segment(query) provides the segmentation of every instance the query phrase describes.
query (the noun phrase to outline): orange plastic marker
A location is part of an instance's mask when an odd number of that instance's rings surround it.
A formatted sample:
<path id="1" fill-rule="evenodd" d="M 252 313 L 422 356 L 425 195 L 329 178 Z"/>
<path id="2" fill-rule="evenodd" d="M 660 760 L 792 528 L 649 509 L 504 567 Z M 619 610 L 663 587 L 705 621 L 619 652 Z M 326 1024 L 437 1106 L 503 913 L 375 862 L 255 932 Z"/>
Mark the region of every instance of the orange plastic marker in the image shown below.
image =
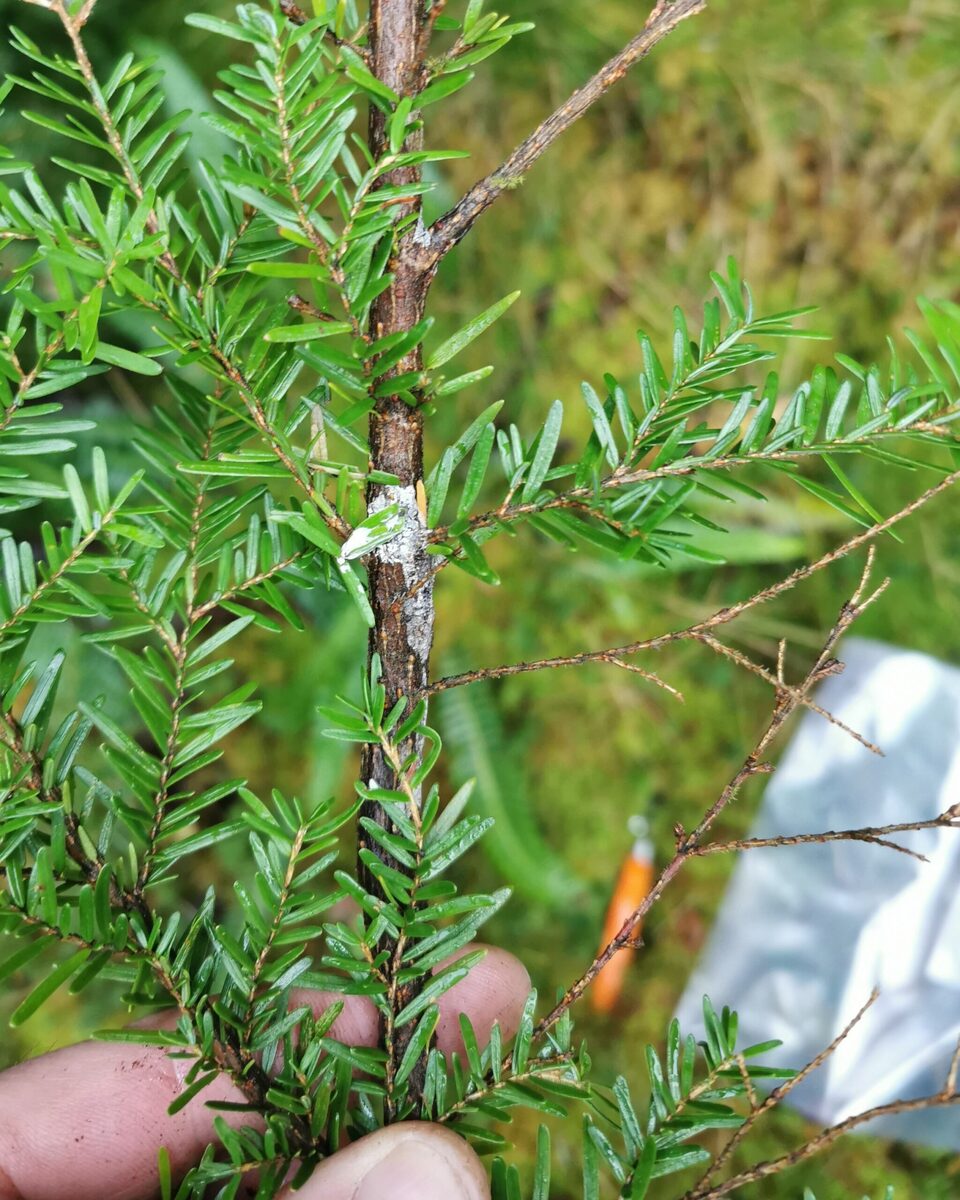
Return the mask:
<path id="1" fill-rule="evenodd" d="M 648 835 L 647 821 L 641 817 L 633 817 L 628 826 L 635 839 L 632 849 L 622 864 L 605 918 L 600 950 L 604 949 L 618 933 L 627 919 L 640 905 L 649 892 L 654 880 L 654 850 Z M 591 987 L 592 1006 L 594 1011 L 601 1014 L 608 1014 L 614 1009 L 621 994 L 626 976 L 636 952 L 634 948 L 626 947 L 615 954 L 596 977 Z M 643 925 L 639 922 L 633 929 L 633 937 L 639 937 Z"/>

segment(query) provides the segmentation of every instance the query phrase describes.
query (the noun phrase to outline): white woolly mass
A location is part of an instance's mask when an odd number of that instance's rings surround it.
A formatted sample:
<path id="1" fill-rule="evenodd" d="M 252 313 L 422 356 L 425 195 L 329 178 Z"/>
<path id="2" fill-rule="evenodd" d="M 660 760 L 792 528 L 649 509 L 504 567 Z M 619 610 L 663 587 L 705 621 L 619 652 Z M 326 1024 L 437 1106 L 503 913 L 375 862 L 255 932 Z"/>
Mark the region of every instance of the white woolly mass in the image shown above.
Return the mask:
<path id="1" fill-rule="evenodd" d="M 426 553 L 427 533 L 425 520 L 419 509 L 415 486 L 385 485 L 367 506 L 369 515 L 396 504 L 401 526 L 395 536 L 375 549 L 373 553 L 381 562 L 402 566 L 405 588 L 412 589 L 430 570 L 429 558 Z M 422 585 L 405 601 L 404 610 L 408 646 L 421 662 L 427 660 L 431 648 L 433 632 L 432 581 Z"/>

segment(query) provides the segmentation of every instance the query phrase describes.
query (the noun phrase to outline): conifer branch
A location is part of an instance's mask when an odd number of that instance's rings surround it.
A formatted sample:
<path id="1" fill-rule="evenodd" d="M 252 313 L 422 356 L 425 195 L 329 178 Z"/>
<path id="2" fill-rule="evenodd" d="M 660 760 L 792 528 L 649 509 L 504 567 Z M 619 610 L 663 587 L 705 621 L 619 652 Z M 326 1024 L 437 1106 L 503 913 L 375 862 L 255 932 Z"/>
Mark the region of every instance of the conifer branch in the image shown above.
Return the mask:
<path id="1" fill-rule="evenodd" d="M 726 455 L 712 460 L 678 461 L 656 467 L 631 469 L 625 464 L 601 479 L 598 486 L 585 485 L 523 503 L 513 503 L 511 492 L 498 507 L 470 516 L 464 531 L 470 534 L 486 529 L 505 527 L 527 518 L 558 510 L 578 510 L 613 528 L 625 532 L 626 536 L 643 538 L 643 534 L 630 531 L 626 523 L 617 521 L 596 502 L 598 495 L 613 493 L 640 483 L 652 483 L 659 480 L 683 479 L 707 473 L 725 473 L 759 464 L 780 463 L 798 463 L 823 457 L 824 446 L 807 446 L 795 449 L 775 451 L 761 449 L 754 453 Z M 900 431 L 892 430 L 885 434 L 845 440 L 844 447 L 875 444 L 885 437 L 897 437 Z M 947 431 L 941 426 L 930 426 L 920 422 L 912 428 L 929 436 L 946 437 Z M 448 527 L 439 527 L 431 531 L 429 538 L 432 545 L 442 543 L 450 536 Z"/>
<path id="2" fill-rule="evenodd" d="M 306 551 L 298 550 L 278 562 L 235 585 L 227 591 L 197 606 L 195 614 L 198 621 L 220 607 L 255 589 L 264 583 L 272 580 L 304 559 Z"/>
<path id="3" fill-rule="evenodd" d="M 844 1135 L 880 1118 L 960 1105 L 960 1093 L 956 1092 L 955 1082 L 948 1079 L 943 1088 L 933 1094 L 913 1099 L 900 1099 L 870 1108 L 825 1129 L 798 1148 L 775 1159 L 758 1163 L 721 1183 L 705 1187 L 699 1186 L 685 1196 L 684 1200 L 718 1200 L 743 1188 L 790 1169 L 828 1148 Z"/>
<path id="4" fill-rule="evenodd" d="M 419 265 L 426 270 L 434 270 L 442 257 L 465 237 L 481 214 L 505 192 L 514 188 L 549 147 L 634 66 L 682 22 L 706 9 L 706 0 L 658 0 L 642 30 L 617 54 L 612 57 L 589 81 L 576 91 L 527 138 L 519 145 L 500 167 L 476 183 L 457 204 L 431 226 L 429 238 L 419 256 Z"/>
<path id="5" fill-rule="evenodd" d="M 301 192 L 297 177 L 295 158 L 294 133 L 289 121 L 286 93 L 286 74 L 279 43 L 277 43 L 277 68 L 274 75 L 277 131 L 280 147 L 283 179 L 294 208 L 300 230 L 320 263 L 328 270 L 347 319 L 353 330 L 354 337 L 363 339 L 366 335 L 353 312 L 347 292 L 347 283 L 343 267 L 335 256 L 331 257 L 328 245 L 317 229 L 310 215 L 308 202 Z"/>
<path id="6" fill-rule="evenodd" d="M 521 1072 L 513 1073 L 511 1069 L 511 1056 L 507 1054 L 500 1066 L 499 1078 L 494 1078 L 492 1073 L 487 1075 L 484 1087 L 468 1092 L 437 1118 L 440 1124 L 451 1123 L 480 1106 L 500 1092 L 508 1090 L 516 1085 L 535 1084 L 545 1076 L 549 1079 L 554 1072 L 562 1079 L 564 1070 L 571 1066 L 571 1056 L 565 1053 L 535 1058 L 528 1068 Z"/>
<path id="7" fill-rule="evenodd" d="M 3 715 L 4 728 L 0 732 L 0 740 L 27 771 L 26 784 L 35 795 L 53 808 L 62 808 L 63 800 L 61 789 L 55 785 L 45 786 L 43 778 L 43 762 L 36 751 L 27 748 L 23 729 L 13 714 L 7 710 Z M 104 863 L 100 855 L 90 856 L 84 848 L 78 833 L 78 823 L 74 814 L 70 814 L 67 821 L 66 838 L 67 853 L 87 880 L 95 882 Z M 115 902 L 121 903 L 121 896 L 114 895 Z"/>
<path id="8" fill-rule="evenodd" d="M 291 476 L 291 480 L 316 506 L 322 518 L 341 541 L 346 540 L 350 532 L 348 524 L 331 506 L 324 496 L 306 479 L 296 463 L 281 442 L 274 426 L 268 418 L 262 403 L 244 373 L 224 350 L 214 342 L 211 353 L 227 379 L 236 389 L 262 438 Z"/>
<path id="9" fill-rule="evenodd" d="M 179 635 L 172 647 L 167 646 L 174 666 L 169 706 L 170 722 L 166 744 L 161 757 L 158 784 L 154 800 L 154 812 L 135 887 L 135 895 L 141 896 L 148 883 L 170 797 L 170 787 L 180 740 L 181 726 L 188 699 L 186 678 L 188 654 L 191 640 L 202 617 L 195 604 L 199 580 L 197 556 L 209 479 L 205 477 L 198 482 L 187 537 L 185 569 L 187 573 L 186 609 Z M 214 429 L 210 424 L 200 454 L 201 461 L 209 459 Z"/>
<path id="10" fill-rule="evenodd" d="M 0 624 L 0 636 L 12 628 L 24 617 L 43 596 L 57 585 L 117 516 L 116 510 L 109 510 L 103 517 L 103 523 L 82 535 L 70 552 L 46 577 L 40 581 L 35 589 L 23 598 L 22 602 Z"/>
<path id="11" fill-rule="evenodd" d="M 24 942 L 0 967 L 4 978 L 58 945 L 57 962 L 16 1008 L 23 1021 L 62 985 L 80 992 L 107 966 L 140 1004 L 177 1008 L 151 1039 L 190 1060 L 183 1103 L 225 1072 L 263 1123 L 217 1123 L 221 1148 L 187 1169 L 190 1194 L 232 1188 L 253 1168 L 263 1196 L 279 1194 L 354 1134 L 407 1119 L 437 1120 L 476 1140 L 468 1116 L 498 1117 L 519 1106 L 549 1114 L 591 1098 L 590 1056 L 573 1045 L 570 1007 L 618 951 L 641 946 L 639 923 L 687 862 L 713 854 L 849 841 L 923 858 L 906 834 L 960 828 L 960 804 L 928 821 L 725 840 L 715 830 L 750 779 L 770 773 L 769 749 L 795 711 L 813 710 L 877 754 L 880 750 L 814 700 L 817 684 L 838 672 L 836 641 L 884 589 L 869 587 L 875 539 L 957 481 L 960 469 L 884 521 L 839 466 L 847 451 L 912 466 L 888 441 L 940 444 L 955 417 L 957 314 L 949 304 L 922 306 L 932 345 L 910 335 L 924 371 L 893 356 L 889 372 L 838 357 L 849 376 L 819 366 L 784 405 L 776 372 L 759 388 L 744 371 L 776 356 L 764 339 L 818 336 L 794 325 L 809 309 L 760 316 L 734 262 L 718 275 L 697 337 L 676 309 L 670 366 L 642 332 L 638 403 L 608 374 L 604 396 L 582 385 L 592 430 L 576 461 L 568 461 L 557 400 L 532 438 L 494 424 L 499 405 L 485 408 L 424 474 L 424 424 L 435 400 L 479 381 L 486 372 L 445 375 L 447 365 L 510 307 L 513 291 L 429 351 L 427 298 L 441 258 L 620 77 L 707 0 L 653 0 L 643 31 L 427 231 L 420 211 L 434 165 L 454 155 L 425 143 L 423 112 L 469 77 L 454 75 L 530 28 L 470 2 L 451 50 L 430 59 L 434 32 L 453 29 L 444 0 L 370 0 L 368 24 L 347 4 L 331 27 L 302 0 L 239 6 L 232 18 L 195 13 L 189 23 L 240 44 L 242 59 L 221 73 L 219 132 L 236 147 L 199 184 L 184 167 L 182 115 L 163 113 L 159 73 L 130 53 L 99 81 L 82 37 L 96 0 L 27 0 L 57 16 L 74 52 L 63 57 L 14 32 L 19 51 L 42 68 L 17 82 L 48 102 L 29 118 L 105 157 L 59 165 L 79 178 L 58 201 L 31 167 L 0 151 L 24 188 L 3 188 L 0 238 L 32 245 L 15 259 L 0 349 L 0 431 L 8 454 L 44 458 L 76 447 L 60 435 L 91 429 L 57 402 L 21 409 L 108 370 L 167 376 L 173 394 L 133 440 L 149 466 L 112 497 L 106 455 L 93 451 L 92 499 L 71 465 L 60 489 L 48 473 L 7 469 L 1 490 L 8 510 L 69 498 L 74 526 L 27 540 L 0 539 L 0 635 L 7 635 L 0 687 L 0 925 Z M 432 776 L 441 745 L 426 717 L 430 695 L 528 671 L 599 661 L 682 697 L 640 654 L 695 641 L 773 687 L 774 711 L 751 751 L 691 832 L 677 825 L 674 857 L 614 937 L 538 1025 L 536 992 L 528 994 L 517 1024 L 493 1024 L 488 1042 L 462 1018 L 463 1056 L 446 1061 L 443 998 L 478 964 L 477 933 L 508 897 L 463 893 L 449 870 L 492 824 L 469 806 L 469 787 L 447 799 Z M 684 552 L 712 557 L 691 538 L 703 496 L 753 490 L 726 472 L 759 464 L 777 468 L 868 529 L 756 594 L 677 630 L 616 647 L 471 671 L 430 682 L 435 576 L 450 561 L 494 582 L 481 546 L 500 529 L 527 521 L 544 536 L 661 564 Z M 303 627 L 282 585 L 346 590 L 370 628 L 360 704 L 342 699 L 324 732 L 360 752 L 354 804 L 259 795 L 213 768 L 233 732 L 260 711 L 243 660 L 220 652 L 250 625 Z M 750 1114 L 689 1200 L 712 1200 L 793 1164 L 872 1116 L 956 1100 L 960 1046 L 937 1095 L 877 1109 L 826 1131 L 792 1154 L 715 1183 L 748 1128 L 832 1053 L 851 1028 L 767 1100 L 755 1085 L 786 1072 L 756 1065 L 736 1043 L 736 1015 L 707 1006 L 705 1052 L 671 1026 L 664 1069 L 648 1046 L 652 1099 L 644 1132 L 622 1077 L 613 1086 L 625 1155 L 593 1124 L 588 1132 L 625 1192 L 707 1156 L 694 1131 L 737 1125 L 736 1099 Z M 863 579 L 801 681 L 786 679 L 784 643 L 771 667 L 718 639 L 725 625 L 863 546 L 870 547 Z M 39 662 L 28 641 L 39 622 L 103 617 L 93 636 L 131 683 L 128 711 L 117 717 L 54 658 Z M 236 872 L 237 919 L 223 917 L 222 889 L 166 912 L 146 904 L 187 860 L 246 833 L 256 870 Z M 365 997 L 379 1015 L 376 1045 L 345 1045 L 332 1030 L 342 1006 L 290 1005 L 293 985 Z M 99 340 L 122 314 L 151 318 L 165 346 L 133 349 Z M 506 476 L 506 499 L 475 514 L 495 451 Z M 343 826 L 356 820 L 356 870 L 337 870 Z M 832 469 L 840 494 L 796 469 L 810 457 Z M 368 144 L 358 158 L 351 140 L 358 110 L 369 113 Z M 95 776 L 86 740 L 96 728 L 109 772 Z M 493 1179 L 494 1194 L 520 1194 L 512 1164 Z M 546 1196 L 549 1157 L 539 1139 L 535 1195 Z M 340 438 L 363 465 L 331 459 L 326 438 Z M 349 896 L 363 920 L 335 919 L 334 908 Z M 214 380 L 198 391 L 187 376 L 193 364 Z M 79 557 L 103 529 L 105 552 Z M 141 481 L 150 501 L 125 506 Z M 306 943 L 323 944 L 315 970 Z M 43 287 L 32 275 L 47 256 Z"/>
<path id="12" fill-rule="evenodd" d="M 880 992 L 876 988 L 868 999 L 834 1039 L 801 1069 L 770 1092 L 760 1102 L 753 1105 L 749 1114 L 717 1156 L 697 1186 L 704 1186 L 719 1173 L 728 1161 L 737 1147 L 751 1131 L 760 1118 L 779 1104 L 799 1085 L 830 1058 L 859 1024 L 879 998 Z"/>
<path id="13" fill-rule="evenodd" d="M 947 490 L 960 479 L 960 470 L 955 470 L 895 513 L 835 547 L 817 559 L 797 569 L 784 578 L 761 589 L 748 598 L 721 609 L 704 619 L 681 629 L 613 647 L 463 672 L 435 680 L 425 690 L 425 695 L 433 695 L 452 688 L 529 672 L 595 663 L 610 663 L 642 652 L 659 650 L 674 643 L 693 640 L 711 644 L 710 632 L 727 624 L 745 613 L 782 595 L 813 575 L 867 545 Z"/>
<path id="14" fill-rule="evenodd" d="M 847 603 L 843 606 L 818 655 L 799 684 L 787 690 L 780 690 L 770 719 L 749 754 L 692 831 L 688 832 L 678 825 L 676 829 L 677 849 L 673 858 L 663 869 L 645 898 L 627 918 L 616 935 L 598 954 L 586 970 L 535 1028 L 534 1037 L 542 1038 L 583 994 L 607 963 L 622 949 L 633 943 L 634 931 L 687 862 L 709 852 L 704 839 L 722 813 L 736 800 L 747 781 L 757 775 L 769 774 L 774 769 L 765 758 L 768 748 L 810 691 L 826 678 L 842 670 L 842 665 L 832 656 L 836 645 L 849 628 L 880 595 L 886 584 L 868 592 L 873 553 L 868 558 L 859 585 Z M 875 840 L 888 831 L 864 830 L 834 837 L 824 834 L 824 840 Z M 768 845 L 780 845 L 779 839 L 770 839 Z M 739 849 L 736 843 L 729 843 L 729 850 Z"/>
<path id="15" fill-rule="evenodd" d="M 58 17 L 71 43 L 76 61 L 112 152 L 132 193 L 141 201 L 144 196 L 144 190 L 136 168 L 98 83 L 81 32 L 97 1 L 88 0 L 76 15 L 71 15 L 64 0 L 26 0 L 52 10 Z M 168 249 L 159 258 L 165 268 L 179 283 L 183 277 Z M 150 213 L 146 224 L 151 233 L 157 233 L 160 227 L 155 213 Z"/>
<path id="16" fill-rule="evenodd" d="M 247 380 L 243 371 L 217 341 L 213 331 L 209 331 L 211 357 L 236 389 L 263 439 L 290 474 L 294 483 L 314 502 L 333 533 L 342 540 L 346 540 L 350 532 L 349 526 L 303 478 L 295 463 L 281 443 L 256 393 Z M 62 0 L 27 0 L 27 2 L 51 9 L 59 18 L 72 44 L 78 66 L 112 152 L 122 171 L 128 187 L 137 200 L 144 200 L 144 189 L 136 165 L 128 152 L 113 116 L 105 101 L 84 43 L 81 31 L 87 17 L 72 17 Z M 185 284 L 184 274 L 168 247 L 160 255 L 157 261 L 176 284 Z M 161 230 L 156 214 L 152 211 L 147 217 L 146 228 L 154 235 Z M 312 235 L 311 244 L 317 249 L 316 231 L 308 221 L 304 212 L 298 209 L 298 215 Z M 319 249 L 325 256 L 327 247 L 320 241 Z M 164 313 L 173 319 L 178 315 L 175 310 Z M 289 171 L 291 162 L 285 158 L 284 167 Z M 281 106 L 281 135 L 284 130 Z"/>
<path id="17" fill-rule="evenodd" d="M 25 402 L 28 394 L 43 370 L 64 344 L 64 333 L 62 328 L 54 333 L 40 350 L 32 367 L 26 371 L 20 364 L 15 351 L 8 351 L 19 375 L 17 388 L 11 402 L 0 415 L 0 434 L 7 428 Z M 63 321 L 64 325 L 78 316 L 79 305 L 64 314 Z"/>
<path id="18" fill-rule="evenodd" d="M 0 734 L 0 741 L 27 771 L 26 780 L 27 787 L 37 798 L 53 810 L 64 811 L 65 843 L 67 853 L 86 881 L 96 883 L 106 863 L 100 851 L 81 832 L 81 825 L 76 813 L 65 809 L 62 789 L 56 783 L 45 783 L 43 761 L 36 749 L 28 748 L 23 728 L 11 712 L 3 712 L 4 729 Z M 152 927 L 153 913 L 135 890 L 122 887 L 114 877 L 110 877 L 110 904 L 119 911 L 138 914 L 147 930 Z"/>

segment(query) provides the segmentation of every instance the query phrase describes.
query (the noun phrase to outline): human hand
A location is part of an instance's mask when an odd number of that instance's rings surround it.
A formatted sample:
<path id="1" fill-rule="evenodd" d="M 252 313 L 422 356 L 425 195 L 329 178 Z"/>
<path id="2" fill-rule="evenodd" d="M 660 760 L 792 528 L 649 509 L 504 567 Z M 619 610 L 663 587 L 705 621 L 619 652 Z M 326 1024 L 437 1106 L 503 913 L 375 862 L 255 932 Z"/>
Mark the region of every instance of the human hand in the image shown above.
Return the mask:
<path id="1" fill-rule="evenodd" d="M 227 1076 L 214 1082 L 173 1117 L 166 1110 L 179 1091 L 190 1062 L 169 1056 L 163 1048 L 125 1043 L 85 1042 L 22 1063 L 0 1074 L 0 1200 L 146 1200 L 158 1190 L 157 1150 L 166 1146 L 175 1175 L 182 1175 L 216 1138 L 209 1101 L 237 1101 L 243 1098 Z M 303 1200 L 485 1200 L 491 1195 L 485 1172 L 468 1143 L 444 1127 L 408 1121 L 370 1134 L 324 1161 L 295 1196 Z M 511 954 L 492 947 L 469 975 L 441 998 L 436 1044 L 442 1052 L 462 1051 L 458 1017 L 466 1012 L 480 1038 L 486 1039 L 495 1021 L 500 1023 L 505 1039 L 515 1034 L 530 983 L 524 966 Z M 341 1042 L 373 1046 L 377 1036 L 377 1015 L 370 999 L 294 990 L 291 1004 L 309 1004 L 318 1013 L 338 999 L 346 1003 L 331 1032 Z"/>

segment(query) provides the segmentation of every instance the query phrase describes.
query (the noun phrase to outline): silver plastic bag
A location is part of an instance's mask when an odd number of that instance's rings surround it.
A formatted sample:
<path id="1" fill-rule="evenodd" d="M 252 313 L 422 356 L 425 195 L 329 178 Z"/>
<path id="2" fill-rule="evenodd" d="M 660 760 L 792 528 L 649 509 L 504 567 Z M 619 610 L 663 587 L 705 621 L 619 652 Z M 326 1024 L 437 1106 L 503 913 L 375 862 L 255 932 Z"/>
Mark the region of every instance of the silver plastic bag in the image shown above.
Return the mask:
<path id="1" fill-rule="evenodd" d="M 960 831 L 942 828 L 898 835 L 896 840 L 929 857 L 929 864 L 875 845 L 847 842 L 752 850 L 741 855 L 707 947 L 676 1012 L 685 1030 L 699 1029 L 702 995 L 739 1012 L 743 1045 L 779 1037 L 784 1046 L 768 1059 L 780 1065 L 801 1067 L 835 1038 L 877 987 L 881 997 L 828 1061 L 792 1093 L 789 1101 L 809 1117 L 829 1125 L 882 1103 L 934 1093 L 942 1088 L 960 1031 Z M 815 713 L 806 712 L 766 793 L 752 836 L 766 837 L 933 819 L 960 800 L 960 672 L 928 656 L 852 638 L 842 648 L 847 670 L 823 683 L 817 702 L 885 751 L 881 759 Z M 868 1132 L 960 1150 L 960 1111 L 957 1107 L 882 1118 L 870 1124 Z"/>

